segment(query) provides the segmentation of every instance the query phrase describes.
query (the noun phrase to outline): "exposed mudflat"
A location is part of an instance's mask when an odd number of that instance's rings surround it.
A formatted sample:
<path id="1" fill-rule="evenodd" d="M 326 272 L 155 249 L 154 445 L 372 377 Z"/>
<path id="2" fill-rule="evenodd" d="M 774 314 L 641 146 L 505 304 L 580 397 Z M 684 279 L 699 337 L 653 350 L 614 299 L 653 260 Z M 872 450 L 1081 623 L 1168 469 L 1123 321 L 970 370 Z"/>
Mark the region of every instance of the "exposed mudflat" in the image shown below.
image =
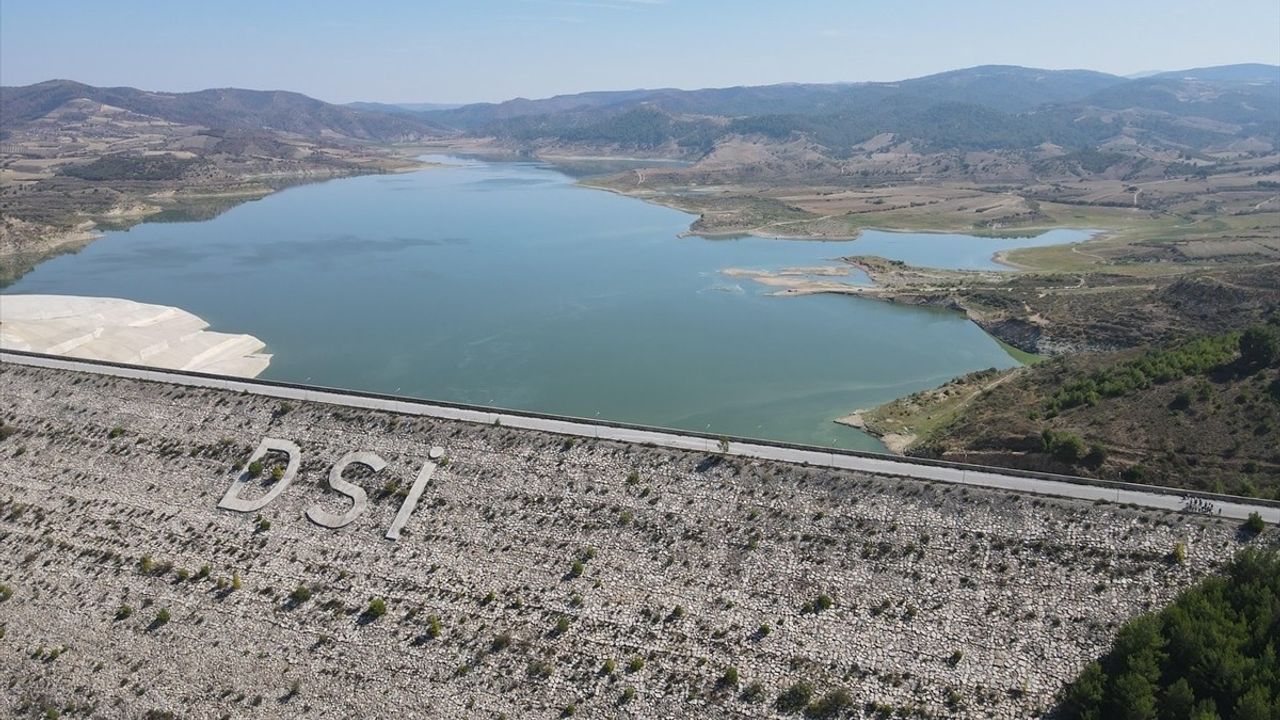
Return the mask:
<path id="1" fill-rule="evenodd" d="M 266 344 L 254 336 L 207 331 L 208 322 L 179 308 L 135 302 L 127 299 L 54 295 L 1 295 L 0 300 L 0 348 L 36 352 L 80 358 L 146 365 L 162 368 L 205 372 L 242 377 L 255 377 L 268 367 L 271 356 L 261 353 Z"/>

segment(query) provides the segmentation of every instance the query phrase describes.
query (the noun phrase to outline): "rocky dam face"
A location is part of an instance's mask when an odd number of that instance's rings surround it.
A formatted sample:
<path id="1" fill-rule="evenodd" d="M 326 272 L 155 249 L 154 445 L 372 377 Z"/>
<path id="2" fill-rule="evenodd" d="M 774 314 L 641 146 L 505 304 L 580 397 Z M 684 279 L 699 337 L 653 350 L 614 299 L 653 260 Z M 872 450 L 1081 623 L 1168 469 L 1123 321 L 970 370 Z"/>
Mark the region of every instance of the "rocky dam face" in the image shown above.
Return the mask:
<path id="1" fill-rule="evenodd" d="M 54 710 L 64 717 L 325 718 L 784 717 L 825 696 L 849 717 L 1029 717 L 1051 711 L 1059 688 L 1108 647 L 1120 623 L 1168 601 L 1237 551 L 1236 523 L 1201 517 L 530 431 L 5 363 L 0 372 L 0 713 L 9 718 Z M 1186 548 L 1185 564 L 1168 559 L 1178 542 Z"/>

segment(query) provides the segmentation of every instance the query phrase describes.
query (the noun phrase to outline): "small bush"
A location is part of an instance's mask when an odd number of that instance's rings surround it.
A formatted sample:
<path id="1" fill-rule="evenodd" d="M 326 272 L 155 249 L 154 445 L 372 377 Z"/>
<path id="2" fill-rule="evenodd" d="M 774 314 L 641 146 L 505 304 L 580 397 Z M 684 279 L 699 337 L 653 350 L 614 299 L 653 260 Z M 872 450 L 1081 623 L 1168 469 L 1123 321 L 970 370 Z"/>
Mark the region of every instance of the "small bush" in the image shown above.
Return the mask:
<path id="1" fill-rule="evenodd" d="M 585 566 L 581 561 L 575 560 L 572 564 L 567 576 L 571 578 L 577 578 L 582 576 L 585 570 Z"/>
<path id="2" fill-rule="evenodd" d="M 643 657 L 635 656 L 629 660 L 626 668 L 628 673 L 637 673 L 645 667 L 645 661 Z"/>
<path id="3" fill-rule="evenodd" d="M 622 692 L 619 699 L 619 704 L 625 704 L 633 700 L 636 694 L 636 689 L 632 686 L 626 686 Z"/>
<path id="4" fill-rule="evenodd" d="M 492 652 L 499 652 L 508 648 L 512 642 L 512 636 L 508 633 L 502 633 L 496 636 L 495 636 L 491 643 L 490 648 Z"/>
<path id="5" fill-rule="evenodd" d="M 723 673 L 716 684 L 721 687 L 736 687 L 739 683 L 739 671 L 735 666 L 729 666 Z"/>
<path id="6" fill-rule="evenodd" d="M 611 676 L 615 674 L 616 670 L 616 662 L 612 659 L 606 659 L 601 667 L 600 674 L 606 676 Z"/>
<path id="7" fill-rule="evenodd" d="M 765 690 L 763 686 L 760 682 L 756 681 L 748 685 L 739 696 L 744 702 L 751 703 L 758 703 L 763 701 L 765 697 Z"/>
<path id="8" fill-rule="evenodd" d="M 264 468 L 263 463 L 259 460 L 255 460 L 248 465 L 247 470 L 250 477 L 253 478 L 260 476 Z"/>
<path id="9" fill-rule="evenodd" d="M 570 627 L 570 621 L 569 616 L 561 615 L 558 619 L 554 628 L 554 635 L 561 635 L 567 632 Z"/>
<path id="10" fill-rule="evenodd" d="M 312 595 L 311 591 L 307 586 L 300 584 L 290 593 L 289 598 L 295 605 L 304 603 L 310 599 Z"/>
<path id="11" fill-rule="evenodd" d="M 119 426 L 115 426 L 109 431 L 108 436 L 111 439 L 115 439 L 120 437 L 126 432 L 123 428 Z"/>
<path id="12" fill-rule="evenodd" d="M 375 620 L 385 615 L 387 609 L 385 600 L 379 597 L 375 597 L 370 600 L 369 605 L 363 614 L 371 620 Z"/>
<path id="13" fill-rule="evenodd" d="M 118 621 L 126 619 L 132 615 L 134 611 L 132 607 L 126 604 L 119 606 L 114 618 Z"/>
<path id="14" fill-rule="evenodd" d="M 436 615 L 430 615 L 427 619 L 427 626 L 426 635 L 433 640 L 439 638 L 442 633 L 442 624 L 440 618 Z"/>
<path id="15" fill-rule="evenodd" d="M 1252 512 L 1245 522 L 1243 526 L 1245 530 L 1255 535 L 1261 533 L 1265 528 L 1265 524 L 1261 516 L 1258 512 Z"/>
<path id="16" fill-rule="evenodd" d="M 959 664 L 963 658 L 963 652 L 959 650 L 955 650 L 948 659 L 947 663 L 953 667 Z"/>
<path id="17" fill-rule="evenodd" d="M 826 694 L 806 707 L 804 713 L 806 717 L 818 720 L 827 720 L 841 716 L 854 705 L 853 697 L 844 689 L 836 689 Z"/>
<path id="18" fill-rule="evenodd" d="M 167 623 L 171 620 L 171 611 L 167 608 L 161 608 L 157 613 L 154 621 L 156 625 L 163 625 Z"/>
<path id="19" fill-rule="evenodd" d="M 6 601 L 10 599 L 13 595 L 13 591 L 11 587 L 6 584 L 0 584 L 0 602 Z"/>
<path id="20" fill-rule="evenodd" d="M 272 468 L 271 472 L 271 476 L 274 481 L 278 481 L 283 478 L 284 470 L 282 466 L 277 465 Z"/>
<path id="21" fill-rule="evenodd" d="M 1174 544 L 1173 549 L 1170 554 L 1170 559 L 1175 563 L 1181 565 L 1185 564 L 1186 562 L 1187 555 L 1185 543 L 1179 541 Z"/>
<path id="22" fill-rule="evenodd" d="M 793 684 L 780 695 L 774 703 L 776 708 L 783 713 L 794 713 L 805 709 L 810 703 L 813 693 L 813 688 L 811 684 L 801 681 Z"/>

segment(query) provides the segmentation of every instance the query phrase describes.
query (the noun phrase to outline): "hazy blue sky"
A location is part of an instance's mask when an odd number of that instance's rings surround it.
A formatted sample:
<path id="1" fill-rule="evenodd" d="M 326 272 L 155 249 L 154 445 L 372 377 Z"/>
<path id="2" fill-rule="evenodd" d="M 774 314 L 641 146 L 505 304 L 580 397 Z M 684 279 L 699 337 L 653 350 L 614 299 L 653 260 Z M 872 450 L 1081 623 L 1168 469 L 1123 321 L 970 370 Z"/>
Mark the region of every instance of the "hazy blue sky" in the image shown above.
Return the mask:
<path id="1" fill-rule="evenodd" d="M 1152 0 L 790 0 L 434 0 L 374 2 L 370 0 L 144 1 L 3 0 L 0 4 L 0 84 L 17 85 L 58 77 L 91 83 L 176 91 L 228 86 L 295 90 L 330 101 L 471 101 L 543 96 L 583 90 L 673 86 L 687 88 L 785 82 L 892 80 L 991 62 L 1051 68 L 1087 68 L 1119 73 L 1245 62 L 1280 63 L 1280 3 L 1275 0 L 1162 1 Z"/>

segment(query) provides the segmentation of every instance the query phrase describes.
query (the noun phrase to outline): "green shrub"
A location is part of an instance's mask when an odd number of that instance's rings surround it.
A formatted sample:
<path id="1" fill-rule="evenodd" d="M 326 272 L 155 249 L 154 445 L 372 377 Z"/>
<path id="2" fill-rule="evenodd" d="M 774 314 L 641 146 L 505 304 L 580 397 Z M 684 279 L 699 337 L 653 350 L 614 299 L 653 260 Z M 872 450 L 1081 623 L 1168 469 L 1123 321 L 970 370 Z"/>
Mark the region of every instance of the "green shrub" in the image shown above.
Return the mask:
<path id="1" fill-rule="evenodd" d="M 300 584 L 290 593 L 289 598 L 295 605 L 303 603 L 307 601 L 311 598 L 312 594 L 311 590 L 303 584 Z"/>
<path id="2" fill-rule="evenodd" d="M 626 686 L 622 692 L 619 699 L 619 704 L 626 704 L 633 700 L 636 694 L 636 689 L 632 686 Z"/>
<path id="3" fill-rule="evenodd" d="M 739 671 L 735 666 L 729 666 L 723 673 L 716 684 L 721 687 L 736 687 L 739 683 Z"/>
<path id="4" fill-rule="evenodd" d="M 1043 448 L 1056 459 L 1067 464 L 1076 464 L 1086 455 L 1085 444 L 1081 438 L 1073 434 L 1055 432 L 1046 428 L 1042 434 Z"/>
<path id="5" fill-rule="evenodd" d="M 157 613 L 153 622 L 157 625 L 163 625 L 167 623 L 171 620 L 171 611 L 167 608 L 161 608 Z"/>
<path id="6" fill-rule="evenodd" d="M 263 463 L 259 460 L 255 460 L 248 465 L 247 470 L 250 477 L 253 478 L 260 476 L 264 468 Z"/>
<path id="7" fill-rule="evenodd" d="M 427 617 L 427 626 L 426 635 L 433 640 L 439 638 L 442 633 L 442 624 L 440 618 L 434 614 Z"/>
<path id="8" fill-rule="evenodd" d="M 0 602 L 6 601 L 10 599 L 13 595 L 13 591 L 11 587 L 6 584 L 0 584 Z"/>
<path id="9" fill-rule="evenodd" d="M 853 698 L 847 691 L 841 688 L 827 693 L 819 699 L 808 705 L 804 711 L 805 716 L 817 720 L 826 720 L 839 717 L 854 706 Z"/>
<path id="10" fill-rule="evenodd" d="M 116 621 L 127 619 L 132 615 L 134 611 L 132 607 L 126 604 L 119 606 L 115 616 Z"/>
<path id="11" fill-rule="evenodd" d="M 561 635 L 567 632 L 570 627 L 570 621 L 569 616 L 561 615 L 558 619 L 554 628 L 554 635 Z"/>
<path id="12" fill-rule="evenodd" d="M 645 666 L 645 661 L 643 657 L 639 656 L 635 656 L 629 660 L 626 668 L 628 673 L 635 673 L 641 671 Z"/>
<path id="13" fill-rule="evenodd" d="M 1259 367 L 1269 366 L 1280 360 L 1280 333 L 1274 328 L 1264 325 L 1256 325 L 1247 329 L 1241 334 L 1239 342 L 1239 350 L 1242 360 L 1249 365 Z"/>
<path id="14" fill-rule="evenodd" d="M 567 576 L 571 578 L 577 578 L 582 576 L 585 570 L 584 564 L 580 560 L 575 560 L 572 564 Z"/>
<path id="15" fill-rule="evenodd" d="M 801 681 L 795 683 L 782 692 L 775 701 L 774 705 L 781 713 L 795 713 L 805 709 L 809 705 L 814 691 L 813 686 L 809 683 Z"/>
<path id="16" fill-rule="evenodd" d="M 1249 532 L 1256 535 L 1262 532 L 1265 528 L 1265 524 L 1261 516 L 1258 512 L 1252 512 L 1248 517 L 1244 524 L 1244 528 Z"/>
<path id="17" fill-rule="evenodd" d="M 740 698 L 745 702 L 752 704 L 762 702 L 765 698 L 765 691 L 764 687 L 760 682 L 756 681 L 748 685 L 740 694 Z"/>
<path id="18" fill-rule="evenodd" d="M 615 674 L 616 670 L 616 662 L 612 659 L 606 659 L 601 667 L 600 674 L 606 676 L 611 676 Z"/>
<path id="19" fill-rule="evenodd" d="M 385 600 L 379 597 L 373 597 L 370 601 L 364 613 L 365 616 L 372 620 L 376 620 L 386 614 L 387 608 Z"/>

